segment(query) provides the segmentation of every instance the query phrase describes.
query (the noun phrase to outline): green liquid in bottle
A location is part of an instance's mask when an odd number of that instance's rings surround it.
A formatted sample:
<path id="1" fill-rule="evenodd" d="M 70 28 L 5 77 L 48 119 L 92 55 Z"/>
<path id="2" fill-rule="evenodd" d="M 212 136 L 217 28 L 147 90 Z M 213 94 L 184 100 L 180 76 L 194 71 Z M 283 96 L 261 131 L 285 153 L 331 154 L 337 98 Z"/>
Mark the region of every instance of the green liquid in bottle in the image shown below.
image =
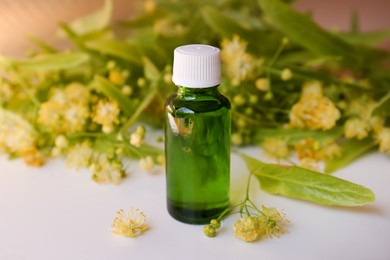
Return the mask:
<path id="1" fill-rule="evenodd" d="M 227 98 L 220 94 L 217 87 L 203 88 L 203 89 L 179 87 L 178 92 L 168 98 L 165 108 L 166 125 L 165 130 L 167 202 L 168 210 L 171 216 L 180 221 L 187 223 L 198 224 L 207 223 L 229 206 L 230 161 L 230 127 L 231 123 L 230 104 Z"/>

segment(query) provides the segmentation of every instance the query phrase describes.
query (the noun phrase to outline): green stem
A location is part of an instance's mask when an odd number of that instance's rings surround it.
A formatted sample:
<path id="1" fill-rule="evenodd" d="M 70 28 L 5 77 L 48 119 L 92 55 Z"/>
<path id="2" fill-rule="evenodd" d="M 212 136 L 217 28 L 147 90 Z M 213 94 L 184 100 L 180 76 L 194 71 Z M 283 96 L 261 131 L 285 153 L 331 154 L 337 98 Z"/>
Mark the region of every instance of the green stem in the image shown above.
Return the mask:
<path id="1" fill-rule="evenodd" d="M 247 184 L 246 190 L 246 194 L 245 201 L 248 200 L 249 200 L 249 191 L 251 178 L 252 174 L 250 172 L 249 174 Z"/>
<path id="2" fill-rule="evenodd" d="M 272 58 L 268 64 L 269 67 L 272 67 L 276 61 L 279 57 L 285 46 L 286 45 L 284 41 L 282 39 L 282 41 Z"/>
<path id="3" fill-rule="evenodd" d="M 249 202 L 258 212 L 264 216 L 266 215 L 262 212 L 264 211 L 261 211 L 249 198 L 248 200 Z"/>
<path id="4" fill-rule="evenodd" d="M 18 82 L 20 86 L 27 95 L 31 101 L 37 108 L 40 106 L 40 102 L 30 90 L 29 90 L 27 82 L 21 77 L 19 76 L 13 67 L 11 67 L 12 75 Z"/>
<path id="5" fill-rule="evenodd" d="M 153 88 L 150 92 L 145 98 L 142 102 L 137 109 L 129 119 L 123 126 L 120 131 L 121 134 L 125 134 L 126 132 L 138 118 L 141 114 L 146 108 L 154 98 L 157 93 L 157 88 Z"/>
<path id="6" fill-rule="evenodd" d="M 223 219 L 227 213 L 231 211 L 233 209 L 243 204 L 243 202 L 241 202 L 237 204 L 227 208 L 221 213 L 220 214 L 217 219 L 217 220 L 221 221 L 219 220 L 223 220 Z"/>
<path id="7" fill-rule="evenodd" d="M 126 145 L 128 144 L 124 145 L 124 147 L 128 150 L 129 150 L 139 156 L 139 158 L 144 158 L 145 156 L 137 149 L 133 146 L 131 145 Z"/>

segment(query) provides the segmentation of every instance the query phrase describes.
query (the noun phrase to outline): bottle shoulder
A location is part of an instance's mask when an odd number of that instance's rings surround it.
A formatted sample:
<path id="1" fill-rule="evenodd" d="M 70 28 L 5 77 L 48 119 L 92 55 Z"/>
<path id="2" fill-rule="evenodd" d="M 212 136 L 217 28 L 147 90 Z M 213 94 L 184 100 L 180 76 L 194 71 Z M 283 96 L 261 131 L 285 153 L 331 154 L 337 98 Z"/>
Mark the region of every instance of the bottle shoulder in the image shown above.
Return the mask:
<path id="1" fill-rule="evenodd" d="M 228 98 L 219 93 L 212 95 L 182 95 L 175 93 L 168 97 L 165 105 L 167 110 L 173 112 L 178 110 L 182 112 L 191 114 L 196 113 L 202 113 L 214 111 L 222 109 L 226 110 L 230 110 L 231 106 L 230 102 Z"/>

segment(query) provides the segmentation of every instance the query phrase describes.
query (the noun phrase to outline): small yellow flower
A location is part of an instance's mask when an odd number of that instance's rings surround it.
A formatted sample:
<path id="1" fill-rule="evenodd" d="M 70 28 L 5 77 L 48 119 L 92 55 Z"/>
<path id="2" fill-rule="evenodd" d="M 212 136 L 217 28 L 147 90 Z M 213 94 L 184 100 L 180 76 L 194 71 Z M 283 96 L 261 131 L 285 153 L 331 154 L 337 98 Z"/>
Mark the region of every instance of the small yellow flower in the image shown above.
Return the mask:
<path id="1" fill-rule="evenodd" d="M 110 160 L 106 157 L 104 157 L 100 159 L 98 163 L 95 163 L 91 164 L 90 169 L 91 170 L 93 174 L 92 179 L 98 183 L 101 184 L 110 184 L 110 183 L 118 185 L 126 175 L 123 169 L 123 166 L 121 162 L 117 160 Z"/>
<path id="2" fill-rule="evenodd" d="M 238 145 L 238 146 L 243 144 L 244 141 L 242 135 L 239 133 L 233 133 L 231 136 L 231 141 L 233 145 Z"/>
<path id="3" fill-rule="evenodd" d="M 315 165 L 311 161 L 317 162 L 322 160 L 324 161 L 332 159 L 341 155 L 341 147 L 332 140 L 316 141 L 312 138 L 309 137 L 302 140 L 294 145 L 295 150 L 297 154 L 299 160 L 300 158 L 302 167 L 310 169 L 317 169 L 308 166 L 312 164 Z M 307 161 L 302 161 L 304 159 Z"/>
<path id="4" fill-rule="evenodd" d="M 351 118 L 346 121 L 344 127 L 344 133 L 345 137 L 349 138 L 353 138 L 362 139 L 368 136 L 368 134 L 370 130 L 370 125 L 365 121 L 359 118 Z"/>
<path id="5" fill-rule="evenodd" d="M 282 70 L 281 74 L 281 78 L 283 81 L 287 81 L 291 79 L 293 75 L 291 70 L 288 68 L 286 68 Z"/>
<path id="6" fill-rule="evenodd" d="M 373 133 L 377 133 L 382 130 L 382 129 L 384 125 L 384 119 L 382 117 L 376 116 L 374 116 L 369 118 L 369 124 L 372 129 L 375 132 Z"/>
<path id="7" fill-rule="evenodd" d="M 85 167 L 89 167 L 93 155 L 93 151 L 89 142 L 85 141 L 82 143 L 78 143 L 70 148 L 67 154 L 66 159 L 66 163 L 68 167 L 73 168 L 77 170 L 82 168 Z"/>
<path id="8" fill-rule="evenodd" d="M 152 157 L 150 156 L 149 156 L 142 158 L 139 162 L 140 169 L 141 168 L 145 170 L 145 171 L 150 172 L 153 170 L 154 165 L 154 161 Z"/>
<path id="9" fill-rule="evenodd" d="M 137 86 L 141 88 L 145 87 L 146 85 L 146 79 L 142 77 L 141 77 L 137 79 Z"/>
<path id="10" fill-rule="evenodd" d="M 141 126 L 140 126 L 138 127 L 137 127 L 136 131 L 130 135 L 130 144 L 136 147 L 140 147 L 143 143 L 145 138 L 145 127 Z"/>
<path id="11" fill-rule="evenodd" d="M 121 72 L 115 69 L 109 71 L 108 80 L 117 85 L 120 85 L 124 83 L 125 79 Z"/>
<path id="12" fill-rule="evenodd" d="M 270 82 L 269 78 L 260 78 L 256 80 L 255 85 L 258 90 L 265 92 L 269 91 L 270 87 Z"/>
<path id="13" fill-rule="evenodd" d="M 333 102 L 322 94 L 322 89 L 319 83 L 315 82 L 304 85 L 301 96 L 300 100 L 293 106 L 290 112 L 290 126 L 294 128 L 308 128 L 316 130 L 327 130 L 333 128 L 340 117 L 340 112 L 333 103 Z"/>
<path id="14" fill-rule="evenodd" d="M 164 155 L 161 154 L 157 156 L 156 160 L 158 164 L 164 166 L 166 161 L 166 159 Z"/>
<path id="15" fill-rule="evenodd" d="M 67 138 L 63 135 L 58 135 L 55 140 L 55 146 L 61 148 L 66 148 L 68 146 L 68 142 Z"/>
<path id="16" fill-rule="evenodd" d="M 319 170 L 319 165 L 318 161 L 310 157 L 305 157 L 299 160 L 299 166 L 305 169 L 311 170 L 313 171 L 317 171 L 317 173 L 320 169 Z"/>
<path id="17" fill-rule="evenodd" d="M 27 165 L 38 167 L 41 166 L 45 163 L 45 159 L 43 155 L 37 148 L 33 147 L 33 148 L 26 150 L 21 151 L 19 154 L 24 160 Z"/>
<path id="18" fill-rule="evenodd" d="M 246 217 L 242 217 L 237 220 L 233 227 L 235 237 L 239 238 L 247 242 L 251 242 L 256 240 L 259 236 L 261 232 L 260 226 L 259 223 L 259 219 L 256 217 L 248 216 Z"/>
<path id="19" fill-rule="evenodd" d="M 132 208 L 126 213 L 122 208 L 117 212 L 117 216 L 114 220 L 112 226 L 113 230 L 112 231 L 113 233 L 127 237 L 135 237 L 139 235 L 148 229 L 148 225 L 145 223 L 146 219 L 145 214 L 137 209 Z"/>
<path id="20" fill-rule="evenodd" d="M 284 140 L 280 138 L 266 138 L 262 144 L 261 145 L 267 155 L 274 158 L 278 159 L 287 158 L 290 154 L 290 153 L 287 142 Z"/>
<path id="21" fill-rule="evenodd" d="M 237 106 L 240 106 L 244 105 L 246 101 L 244 97 L 243 96 L 239 94 L 239 95 L 234 96 L 232 100 L 233 104 Z"/>
<path id="22" fill-rule="evenodd" d="M 13 154 L 21 155 L 27 151 L 31 151 L 36 149 L 36 145 L 38 140 L 38 135 L 28 121 L 23 118 L 17 114 L 4 110 L 0 106 L 0 152 L 15 153 Z"/>
<path id="23" fill-rule="evenodd" d="M 246 52 L 247 42 L 243 41 L 238 35 L 234 35 L 232 40 L 224 39 L 221 43 L 221 58 L 222 62 L 226 64 L 227 75 L 231 78 L 233 85 L 239 85 L 241 81 L 249 79 L 253 77 L 261 64 L 263 60 L 257 60 L 251 55 Z"/>
<path id="24" fill-rule="evenodd" d="M 266 238 L 269 238 L 278 237 L 283 234 L 287 232 L 287 228 L 286 227 L 289 222 L 284 213 L 280 213 L 276 208 L 268 208 L 263 205 L 262 207 L 264 215 L 262 215 L 258 217 L 259 221 L 259 225 L 261 230 L 262 235 Z"/>
<path id="25" fill-rule="evenodd" d="M 124 95 L 129 96 L 133 93 L 133 88 L 131 86 L 127 85 L 126 85 L 122 87 L 121 91 Z"/>
<path id="26" fill-rule="evenodd" d="M 110 101 L 100 99 L 95 107 L 94 112 L 92 116 L 92 120 L 97 123 L 101 125 L 105 133 L 109 133 L 113 131 L 114 130 L 113 126 L 119 122 L 118 120 L 118 116 L 120 112 L 120 110 L 119 106 L 117 102 L 112 100 Z"/>
<path id="27" fill-rule="evenodd" d="M 378 131 L 375 137 L 379 144 L 379 150 L 382 152 L 386 152 L 390 154 L 390 128 L 385 127 Z"/>
<path id="28" fill-rule="evenodd" d="M 88 104 L 90 97 L 90 93 L 87 87 L 86 87 L 79 83 L 75 82 L 70 84 L 64 89 L 64 93 L 65 97 L 67 103 L 72 102 L 78 103 L 83 105 Z"/>

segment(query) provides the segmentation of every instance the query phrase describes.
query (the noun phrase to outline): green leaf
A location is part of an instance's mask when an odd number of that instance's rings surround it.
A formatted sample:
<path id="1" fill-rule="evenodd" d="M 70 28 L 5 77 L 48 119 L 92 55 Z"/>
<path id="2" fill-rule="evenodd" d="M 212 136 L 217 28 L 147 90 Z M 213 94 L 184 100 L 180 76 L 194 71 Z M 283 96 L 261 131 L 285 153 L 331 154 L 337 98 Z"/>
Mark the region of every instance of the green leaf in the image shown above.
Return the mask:
<path id="1" fill-rule="evenodd" d="M 378 116 L 380 115 L 384 117 L 388 116 L 390 113 L 390 93 L 389 93 L 381 99 L 373 110 L 372 113 L 373 116 Z"/>
<path id="2" fill-rule="evenodd" d="M 104 54 L 111 55 L 118 58 L 140 65 L 142 61 L 141 56 L 138 49 L 136 45 L 117 40 L 112 40 L 100 39 L 98 40 L 94 40 L 86 42 L 86 46 L 91 49 L 100 52 Z"/>
<path id="3" fill-rule="evenodd" d="M 80 35 L 100 30 L 108 26 L 110 22 L 112 13 L 113 5 L 111 0 L 106 0 L 103 7 L 95 12 L 88 15 L 84 17 L 77 19 L 69 24 L 70 28 L 75 32 Z"/>
<path id="4" fill-rule="evenodd" d="M 244 154 L 240 154 L 246 163 L 250 173 L 256 176 L 260 183 L 262 189 L 272 194 L 278 194 L 289 197 L 310 201 L 315 203 L 327 205 L 350 206 L 359 206 L 371 203 L 375 200 L 375 196 L 372 191 L 364 187 L 330 175 L 323 174 L 313 171 L 294 166 L 288 166 L 269 164 L 262 162 Z"/>
<path id="5" fill-rule="evenodd" d="M 333 159 L 326 162 L 325 171 L 327 173 L 332 173 L 339 169 L 340 169 L 346 166 L 363 155 L 368 152 L 376 146 L 375 142 L 369 138 L 361 140 L 352 139 L 343 144 L 341 150 L 341 156 Z"/>
<path id="6" fill-rule="evenodd" d="M 40 48 L 43 53 L 49 53 L 47 54 L 54 53 L 58 52 L 58 50 L 52 46 L 51 46 L 42 40 L 37 38 L 33 36 L 28 36 L 28 39 L 34 44 L 38 47 Z"/>
<path id="7" fill-rule="evenodd" d="M 18 69 L 23 69 L 38 72 L 58 70 L 63 70 L 76 67 L 81 65 L 89 61 L 89 56 L 84 53 L 80 53 L 76 52 L 68 53 L 59 53 L 37 56 L 33 58 L 24 60 L 20 60 L 16 59 L 0 57 L 0 63 L 5 63 L 6 65 L 10 65 Z"/>
<path id="8" fill-rule="evenodd" d="M 108 80 L 102 76 L 96 75 L 93 80 L 91 84 L 91 87 L 99 92 L 103 93 L 104 95 L 117 101 L 121 109 L 127 116 L 131 116 L 133 113 L 133 106 L 129 99 L 124 95 L 122 93 L 119 88 L 114 85 Z"/>
<path id="9" fill-rule="evenodd" d="M 258 2 L 263 11 L 268 22 L 280 30 L 294 42 L 319 55 L 338 57 L 343 57 L 342 61 L 350 66 L 361 65 L 364 59 L 364 51 L 356 48 L 341 39 L 335 35 L 330 33 L 323 29 L 315 23 L 307 16 L 300 13 L 287 4 L 279 0 L 259 0 Z"/>
<path id="10" fill-rule="evenodd" d="M 227 16 L 222 13 L 218 10 L 210 6 L 206 6 L 201 10 L 203 17 L 207 23 L 214 31 L 218 33 L 222 36 L 225 37 L 230 38 L 235 34 L 236 34 L 242 37 L 246 38 L 248 34 L 248 31 L 242 27 L 239 23 Z"/>
<path id="11" fill-rule="evenodd" d="M 374 46 L 390 38 L 390 30 L 382 30 L 380 31 L 363 32 L 357 33 L 343 33 L 339 34 L 341 38 L 348 42 L 352 44 L 360 44 L 365 45 Z"/>

